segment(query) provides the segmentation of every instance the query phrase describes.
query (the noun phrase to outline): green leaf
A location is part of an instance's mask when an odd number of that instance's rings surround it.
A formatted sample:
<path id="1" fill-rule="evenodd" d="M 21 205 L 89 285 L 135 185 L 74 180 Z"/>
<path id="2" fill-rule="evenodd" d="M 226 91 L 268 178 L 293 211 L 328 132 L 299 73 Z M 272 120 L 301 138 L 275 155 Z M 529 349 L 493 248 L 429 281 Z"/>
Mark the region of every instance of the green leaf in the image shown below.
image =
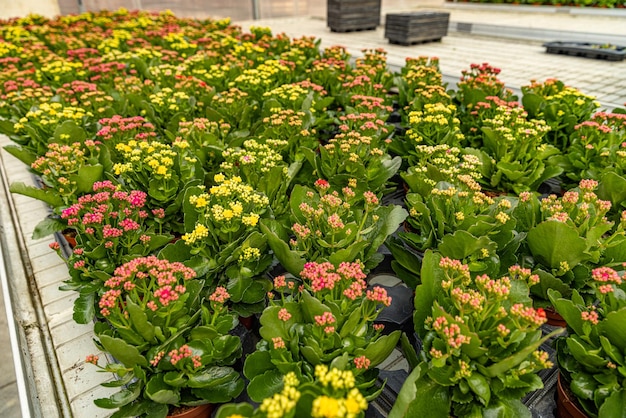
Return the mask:
<path id="1" fill-rule="evenodd" d="M 478 372 L 473 372 L 466 380 L 471 390 L 478 396 L 480 400 L 483 405 L 488 405 L 491 397 L 491 392 L 488 381 L 483 375 Z"/>
<path id="2" fill-rule="evenodd" d="M 426 374 L 427 363 L 420 363 L 420 365 L 414 369 L 406 379 L 390 412 L 388 418 L 422 417 L 435 418 L 449 418 L 451 410 L 451 403 L 448 389 L 433 382 Z"/>
<path id="3" fill-rule="evenodd" d="M 482 236 L 478 238 L 466 231 L 458 230 L 452 234 L 445 235 L 442 239 L 438 249 L 444 256 L 459 260 L 462 260 L 466 258 L 483 248 L 492 248 L 496 245 L 486 236 Z"/>
<path id="4" fill-rule="evenodd" d="M 146 314 L 143 308 L 140 307 L 131 300 L 129 296 L 126 299 L 126 309 L 130 315 L 130 319 L 134 328 L 137 332 L 142 337 L 149 342 L 153 340 L 155 335 L 155 329 L 153 325 L 149 322 Z"/>
<path id="5" fill-rule="evenodd" d="M 267 371 L 264 373 L 253 378 L 250 382 L 247 388 L 248 395 L 254 402 L 262 402 L 264 398 L 269 398 L 282 389 L 283 385 L 283 376 L 281 372 L 276 369 L 272 369 Z"/>
<path id="6" fill-rule="evenodd" d="M 380 364 L 387 359 L 396 346 L 400 337 L 400 330 L 396 330 L 389 334 L 381 336 L 374 342 L 369 344 L 366 349 L 362 352 L 371 362 L 371 366 L 374 367 Z"/>
<path id="7" fill-rule="evenodd" d="M 424 330 L 423 325 L 427 317 L 431 315 L 433 303 L 438 292 L 441 286 L 441 282 L 444 278 L 444 272 L 439 267 L 440 255 L 429 250 L 425 254 L 423 259 L 421 272 L 422 284 L 416 288 L 414 299 L 414 305 L 415 309 L 414 316 L 414 323 L 419 336 L 424 337 Z"/>
<path id="8" fill-rule="evenodd" d="M 87 324 L 92 321 L 95 315 L 95 293 L 81 293 L 75 301 L 73 311 L 73 318 L 76 323 L 81 324 Z"/>
<path id="9" fill-rule="evenodd" d="M 56 126 L 54 133 L 54 138 L 56 142 L 67 144 L 75 142 L 83 142 L 87 137 L 85 130 L 77 125 L 75 121 L 67 120 Z M 62 135 L 67 135 L 67 138 L 61 138 Z"/>
<path id="10" fill-rule="evenodd" d="M 105 398 L 95 399 L 94 402 L 98 407 L 109 409 L 113 409 L 121 407 L 130 403 L 137 399 L 141 393 L 142 386 L 143 386 L 141 381 L 138 381 L 131 384 L 126 388 L 114 394 L 110 398 Z"/>
<path id="11" fill-rule="evenodd" d="M 581 309 L 576 306 L 574 302 L 570 299 L 559 297 L 562 295 L 557 291 L 550 288 L 547 292 L 551 303 L 556 310 L 564 319 L 569 327 L 573 330 L 575 334 L 582 335 L 584 334 L 583 327 L 583 321 L 581 317 Z M 573 292 L 578 295 L 577 291 Z"/>
<path id="12" fill-rule="evenodd" d="M 147 367 L 148 363 L 145 357 L 140 354 L 139 350 L 122 339 L 115 338 L 103 334 L 99 336 L 100 342 L 107 352 L 108 352 L 119 361 L 127 367 L 132 367 L 136 365 Z"/>
<path id="13" fill-rule="evenodd" d="M 303 316 L 305 321 L 309 323 L 315 323 L 315 316 L 319 316 L 324 314 L 326 312 L 332 312 L 330 308 L 322 303 L 320 300 L 311 295 L 308 291 L 304 290 L 302 293 L 302 301 L 301 303 Z"/>
<path id="14" fill-rule="evenodd" d="M 254 411 L 254 408 L 251 404 L 243 402 L 245 403 L 231 404 L 225 404 L 220 406 L 216 413 L 215 418 L 228 418 L 234 415 L 239 415 L 245 418 L 251 417 Z"/>
<path id="15" fill-rule="evenodd" d="M 522 103 L 524 108 L 528 113 L 529 119 L 538 117 L 541 111 L 543 106 L 545 106 L 545 99 L 541 95 L 531 92 L 525 92 L 522 98 Z"/>
<path id="16" fill-rule="evenodd" d="M 607 398 L 599 409 L 598 416 L 604 418 L 626 418 L 626 389 L 622 387 L 621 389 L 615 391 Z"/>
<path id="17" fill-rule="evenodd" d="M 19 194 L 27 196 L 35 199 L 40 200 L 46 203 L 54 208 L 63 206 L 64 204 L 63 199 L 58 195 L 56 191 L 52 190 L 45 190 L 24 184 L 23 182 L 13 182 L 9 188 L 10 192 Z"/>
<path id="18" fill-rule="evenodd" d="M 554 290 L 565 296 L 569 296 L 572 291 L 571 287 L 560 279 L 549 273 L 539 268 L 536 272 L 540 279 L 539 283 L 533 286 L 530 290 L 534 293 L 542 297 L 540 298 L 547 299 L 548 297 L 548 293 L 550 290 Z"/>
<path id="19" fill-rule="evenodd" d="M 166 373 L 163 377 L 164 382 L 168 385 L 176 387 L 180 387 L 184 386 L 187 381 L 184 372 L 180 371 L 171 371 Z"/>
<path id="20" fill-rule="evenodd" d="M 220 366 L 214 366 L 206 369 L 201 372 L 189 375 L 188 387 L 195 388 L 210 388 L 231 380 L 236 380 L 240 375 L 230 367 Z"/>
<path id="21" fill-rule="evenodd" d="M 17 145 L 8 145 L 4 147 L 5 151 L 22 161 L 25 165 L 30 166 L 37 159 L 37 155 L 33 152 L 27 149 L 21 147 Z"/>
<path id="22" fill-rule="evenodd" d="M 623 206 L 626 201 L 626 178 L 617 174 L 617 173 L 611 170 L 607 170 L 600 178 L 597 193 L 598 197 L 604 200 L 609 200 L 614 207 L 618 208 Z"/>
<path id="23" fill-rule="evenodd" d="M 292 251 L 287 243 L 280 238 L 277 232 L 282 229 L 278 221 L 267 219 L 261 219 L 259 224 L 261 230 L 267 237 L 269 245 L 282 266 L 290 273 L 297 276 L 303 271 L 306 260 L 296 252 Z"/>
<path id="24" fill-rule="evenodd" d="M 613 345 L 619 348 L 622 352 L 626 353 L 626 327 L 623 325 L 626 324 L 626 307 L 623 307 L 618 310 L 608 313 L 604 320 L 603 320 L 599 326 L 600 332 L 606 336 Z"/>
<path id="25" fill-rule="evenodd" d="M 544 342 L 551 338 L 556 336 L 564 332 L 564 329 L 556 329 L 533 343 L 529 344 L 525 347 L 514 354 L 486 368 L 486 375 L 489 377 L 495 377 L 504 373 L 521 363 Z"/>
<path id="26" fill-rule="evenodd" d="M 192 389 L 192 394 L 197 397 L 206 401 L 216 404 L 228 402 L 232 400 L 236 397 L 243 391 L 245 384 L 243 379 L 233 377 L 226 380 L 218 385 L 213 386 L 209 388 L 196 388 Z"/>
<path id="27" fill-rule="evenodd" d="M 153 375 L 147 383 L 144 393 L 147 397 L 155 402 L 163 404 L 178 404 L 180 400 L 180 395 L 177 390 L 174 389 L 164 382 L 162 373 L 161 374 Z"/>
<path id="28" fill-rule="evenodd" d="M 243 373 L 246 378 L 250 380 L 256 376 L 274 368 L 273 364 L 271 362 L 271 356 L 269 351 L 255 351 L 247 356 L 244 364 Z"/>
<path id="29" fill-rule="evenodd" d="M 594 392 L 599 384 L 594 380 L 593 376 L 586 373 L 574 373 L 571 375 L 572 379 L 570 385 L 571 391 L 578 397 L 582 399 L 593 400 Z"/>
<path id="30" fill-rule="evenodd" d="M 410 369 L 413 369 L 417 367 L 419 363 L 419 359 L 417 353 L 415 349 L 409 340 L 407 334 L 403 332 L 400 339 L 402 351 L 409 364 Z"/>
<path id="31" fill-rule="evenodd" d="M 483 418 L 531 418 L 532 415 L 529 409 L 518 399 L 500 399 L 486 407 L 482 411 Z"/>
<path id="32" fill-rule="evenodd" d="M 43 238 L 58 232 L 62 231 L 67 228 L 67 223 L 64 221 L 57 218 L 46 217 L 35 226 L 32 237 L 35 241 L 36 240 Z"/>
<path id="33" fill-rule="evenodd" d="M 527 237 L 527 241 L 534 258 L 544 265 L 552 269 L 558 269 L 561 262 L 567 262 L 571 269 L 572 268 L 589 257 L 585 252 L 587 245 L 585 239 L 579 236 L 578 231 L 574 228 L 562 222 L 554 220 L 549 220 L 541 223 L 529 231 Z"/>
<path id="34" fill-rule="evenodd" d="M 77 185 L 77 189 L 78 193 L 87 193 L 91 192 L 93 188 L 93 184 L 98 181 L 102 180 L 104 171 L 104 167 L 100 164 L 96 164 L 94 165 L 84 165 L 79 167 L 77 175 L 71 176 L 70 180 L 75 181 Z"/>

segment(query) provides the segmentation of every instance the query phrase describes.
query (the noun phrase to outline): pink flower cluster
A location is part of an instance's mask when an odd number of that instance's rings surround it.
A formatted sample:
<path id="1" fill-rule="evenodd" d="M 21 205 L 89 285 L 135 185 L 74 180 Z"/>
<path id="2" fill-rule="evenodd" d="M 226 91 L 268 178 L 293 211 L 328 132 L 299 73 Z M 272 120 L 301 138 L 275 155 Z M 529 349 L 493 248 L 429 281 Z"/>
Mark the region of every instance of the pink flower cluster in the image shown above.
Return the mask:
<path id="1" fill-rule="evenodd" d="M 175 366 L 177 363 L 185 358 L 191 358 L 194 368 L 198 368 L 202 365 L 200 356 L 194 355 L 190 347 L 186 344 L 179 347 L 181 348 L 171 350 L 168 354 L 170 358 L 170 363 Z"/>
<path id="2" fill-rule="evenodd" d="M 145 140 L 156 136 L 155 128 L 154 125 L 148 122 L 141 116 L 128 117 L 126 118 L 119 115 L 114 115 L 113 117 L 101 119 L 99 123 L 102 127 L 97 133 L 96 135 L 104 140 L 110 140 L 117 136 L 122 136 L 127 139 L 132 139 Z"/>
<path id="3" fill-rule="evenodd" d="M 354 300 L 362 295 L 367 286 L 365 280 L 366 275 L 363 272 L 360 264 L 356 262 L 352 263 L 342 262 L 337 269 L 330 262 L 319 263 L 313 262 L 305 263 L 304 268 L 300 275 L 304 279 L 310 280 L 310 287 L 315 292 L 320 292 L 326 290 L 333 290 L 338 283 L 341 283 L 342 294 L 350 300 Z"/>
<path id="4" fill-rule="evenodd" d="M 354 363 L 356 368 L 359 369 L 367 369 L 370 367 L 371 361 L 366 356 L 362 355 L 363 356 L 355 357 L 354 359 Z"/>
<path id="5" fill-rule="evenodd" d="M 382 304 L 387 307 L 391 305 L 392 298 L 388 295 L 385 289 L 381 287 L 376 286 L 371 290 L 367 290 L 366 294 L 366 298 L 371 301 Z"/>
<path id="6" fill-rule="evenodd" d="M 534 309 L 533 307 L 525 306 L 520 303 L 512 305 L 510 312 L 513 316 L 517 317 L 526 321 L 534 325 L 539 326 L 543 325 L 547 320 L 546 315 L 543 309 Z"/>
<path id="7" fill-rule="evenodd" d="M 179 299 L 181 295 L 185 293 L 186 289 L 183 283 L 188 280 L 195 278 L 196 274 L 194 270 L 181 263 L 158 259 L 154 256 L 147 256 L 134 259 L 118 267 L 111 278 L 104 283 L 105 288 L 108 288 L 99 301 L 102 316 L 109 316 L 114 312 L 125 317 L 125 302 L 127 295 L 136 303 L 145 306 L 154 312 L 160 306 L 167 307 L 170 303 Z"/>
<path id="8" fill-rule="evenodd" d="M 209 296 L 209 300 L 218 303 L 223 304 L 230 298 L 230 294 L 227 292 L 226 288 L 222 286 L 218 286 L 214 292 Z"/>

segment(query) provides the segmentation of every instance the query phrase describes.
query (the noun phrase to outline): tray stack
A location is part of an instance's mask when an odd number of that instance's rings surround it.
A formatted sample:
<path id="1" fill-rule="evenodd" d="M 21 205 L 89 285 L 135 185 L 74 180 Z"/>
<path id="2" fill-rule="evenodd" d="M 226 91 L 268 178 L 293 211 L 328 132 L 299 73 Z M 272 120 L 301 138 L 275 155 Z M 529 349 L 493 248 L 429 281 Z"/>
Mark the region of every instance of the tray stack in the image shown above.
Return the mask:
<path id="1" fill-rule="evenodd" d="M 445 12 L 421 12 L 394 13 L 386 15 L 385 28 L 385 37 L 392 43 L 404 45 L 434 41 L 439 41 L 442 37 L 447 35 L 450 14 Z"/>
<path id="2" fill-rule="evenodd" d="M 346 32 L 368 30 L 375 30 L 380 23 L 381 7 L 381 0 L 327 0 L 327 26 L 334 32 Z"/>

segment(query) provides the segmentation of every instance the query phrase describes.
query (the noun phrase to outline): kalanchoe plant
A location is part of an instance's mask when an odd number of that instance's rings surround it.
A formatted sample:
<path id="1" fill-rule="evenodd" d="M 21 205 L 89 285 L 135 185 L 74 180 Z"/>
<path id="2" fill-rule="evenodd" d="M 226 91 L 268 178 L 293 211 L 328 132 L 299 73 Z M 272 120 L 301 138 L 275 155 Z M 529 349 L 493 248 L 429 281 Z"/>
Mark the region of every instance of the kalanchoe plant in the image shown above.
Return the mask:
<path id="1" fill-rule="evenodd" d="M 94 400 L 97 406 L 118 410 L 117 414 L 123 416 L 136 416 L 165 417 L 172 407 L 230 401 L 242 391 L 244 384 L 237 372 L 230 367 L 242 354 L 240 337 L 227 334 L 237 323 L 236 316 L 228 311 L 224 304 L 229 296 L 226 289 L 220 287 L 204 301 L 203 282 L 196 279 L 196 272 L 180 263 L 162 260 L 152 256 L 133 260 L 117 268 L 114 275 L 105 284 L 107 290 L 99 301 L 100 313 L 107 321 L 96 324 L 97 346 L 118 361 L 101 367 L 103 371 L 114 373 L 119 379 L 102 385 L 123 388 L 111 397 Z M 87 358 L 88 362 L 97 364 L 98 358 L 92 355 Z"/>
<path id="2" fill-rule="evenodd" d="M 448 103 L 450 99 L 445 90 L 439 66 L 439 59 L 435 57 L 421 56 L 416 58 L 406 57 L 405 64 L 401 69 L 400 75 L 394 81 L 398 88 L 398 105 L 402 109 L 409 104 L 413 110 L 418 110 L 422 109 L 424 103 L 433 103 L 437 101 L 444 101 L 447 99 L 431 101 L 427 91 L 442 93 L 441 98 L 447 97 Z"/>
<path id="3" fill-rule="evenodd" d="M 162 211 L 154 211 L 151 215 L 146 206 L 146 193 L 137 190 L 128 192 L 120 190 L 111 181 L 95 182 L 92 193 L 80 197 L 77 203 L 62 211 L 61 218 L 66 221 L 68 226 L 75 231 L 77 244 L 67 262 L 71 278 L 63 285 L 64 290 L 78 290 L 81 294 L 75 303 L 74 318 L 78 323 L 87 323 L 93 318 L 95 297 L 116 267 L 134 258 L 147 255 L 166 244 L 173 237 L 168 234 L 162 234 L 156 230 L 156 219 L 163 215 Z M 59 251 L 58 243 L 52 246 Z"/>
<path id="4" fill-rule="evenodd" d="M 458 147 L 461 142 L 464 138 L 460 128 L 460 122 L 456 115 L 456 108 L 453 104 L 439 103 L 426 103 L 421 110 L 411 111 L 408 115 L 408 129 L 406 132 L 405 138 L 394 145 L 393 149 L 401 155 L 409 154 L 418 145 L 427 145 L 434 146 L 442 144 L 446 144 L 453 147 Z"/>
<path id="5" fill-rule="evenodd" d="M 426 197 L 439 181 L 462 185 L 472 178 L 476 184 L 482 180 L 481 170 L 482 164 L 477 156 L 471 154 L 467 154 L 457 147 L 452 147 L 446 144 L 440 144 L 435 146 L 423 145 L 416 145 L 405 157 L 409 165 L 406 171 L 399 173 L 411 192 L 418 193 Z"/>
<path id="6" fill-rule="evenodd" d="M 589 303 L 593 302 L 594 294 L 589 278 L 591 269 L 600 266 L 614 266 L 623 262 L 626 249 L 626 213 L 616 222 L 608 220 L 606 216 L 612 206 L 610 202 L 599 199 L 595 193 L 598 183 L 593 180 L 582 180 L 578 188 L 568 191 L 561 197 L 551 195 L 541 201 L 539 222 L 528 231 L 526 243 L 532 257 L 533 270 L 538 274 L 542 281 L 531 289 L 538 297 L 536 302 L 540 304 L 547 300 L 547 291 L 551 288 L 557 290 L 567 298 L 575 288 Z M 528 207 L 536 206 L 532 201 L 536 198 L 523 193 L 520 197 L 520 205 Z"/>
<path id="7" fill-rule="evenodd" d="M 374 324 L 382 308 L 390 305 L 391 299 L 382 287 L 367 288 L 365 276 L 359 263 L 342 263 L 336 268 L 328 262 L 323 263 L 307 262 L 298 278 L 274 277 L 275 297 L 261 315 L 260 342 L 257 351 L 246 358 L 243 374 L 251 381 L 247 388 L 250 398 L 259 402 L 281 390 L 282 384 L 279 377 L 293 371 L 300 381 L 312 381 L 315 375 L 315 368 L 323 365 L 353 372 L 357 385 L 369 401 L 377 396 L 383 388 L 376 389 L 374 385 L 377 374 L 375 367 L 385 360 L 398 342 L 399 330 L 387 335 L 381 335 L 383 326 Z"/>
<path id="8" fill-rule="evenodd" d="M 95 135 L 107 148 L 113 162 L 116 163 L 121 160 L 121 150 L 116 149 L 119 143 L 126 143 L 131 140 L 140 141 L 154 140 L 157 136 L 154 125 L 141 116 L 127 117 L 123 117 L 119 115 L 115 115 L 110 118 L 103 118 L 98 121 L 100 128 Z"/>
<path id="9" fill-rule="evenodd" d="M 315 150 L 305 150 L 305 155 L 320 177 L 328 180 L 334 189 L 340 189 L 356 181 L 359 192 L 367 190 L 379 194 L 385 191 L 389 180 L 396 174 L 402 163 L 402 158 L 398 156 L 392 158 L 386 151 L 391 139 L 380 140 L 378 136 L 369 136 L 354 130 L 350 131 L 347 125 L 341 125 L 342 133 L 337 134 L 324 145 Z M 373 120 L 364 124 L 366 126 L 371 125 L 372 132 L 378 130 Z"/>
<path id="10" fill-rule="evenodd" d="M 298 169 L 298 164 L 294 164 L 289 168 L 281 156 L 272 145 L 281 145 L 288 141 L 273 141 L 263 144 L 253 139 L 245 140 L 242 148 L 227 148 L 221 153 L 225 161 L 220 166 L 221 172 L 228 177 L 240 176 L 242 180 L 267 197 L 274 217 L 280 219 L 288 212 L 289 208 L 288 192 L 292 181 Z"/>
<path id="11" fill-rule="evenodd" d="M 342 194 L 331 190 L 329 182 L 320 178 L 315 184 L 317 191 L 298 185 L 294 187 L 290 200 L 292 218 L 291 237 L 278 223 L 267 220 L 263 221 L 261 226 L 275 255 L 286 270 L 293 274 L 298 274 L 302 269 L 305 258 L 315 261 L 329 261 L 336 265 L 344 261 L 350 262 L 360 260 L 368 271 L 377 265 L 382 261 L 382 254 L 376 252 L 387 237 L 395 232 L 407 215 L 406 211 L 399 206 L 393 205 L 383 206 L 374 192 L 366 191 L 359 197 L 349 185 L 342 189 Z"/>
<path id="12" fill-rule="evenodd" d="M 183 207 L 185 218 L 185 233 L 180 241 L 165 248 L 163 254 L 178 260 L 188 260 L 206 272 L 211 285 L 222 284 L 228 289 L 233 308 L 243 316 L 248 316 L 254 312 L 260 312 L 264 305 L 266 293 L 272 285 L 264 275 L 272 261 L 266 238 L 260 233 L 259 224 L 260 217 L 269 215 L 269 199 L 236 176 L 229 178 L 222 174 L 218 174 L 213 177 L 216 184 L 207 190 L 199 186 L 189 188 L 185 196 Z"/>
<path id="13" fill-rule="evenodd" d="M 51 206 L 55 215 L 59 215 L 62 210 L 75 203 L 80 195 L 90 192 L 94 183 L 102 179 L 104 172 L 104 166 L 101 162 L 103 158 L 100 152 L 101 144 L 92 140 L 86 140 L 82 142 L 76 142 L 69 144 L 50 142 L 46 154 L 29 163 L 31 167 L 39 175 L 42 183 L 42 188 L 27 185 L 21 182 L 12 183 L 10 187 L 11 192 L 25 195 L 42 201 Z M 41 237 L 66 228 L 67 224 L 56 217 L 48 217 L 35 227 L 34 237 Z M 21 154 L 17 152 L 29 162 L 32 155 Z M 6 149 L 11 153 L 15 152 L 16 148 Z"/>
<path id="14" fill-rule="evenodd" d="M 422 267 L 422 284 L 416 289 L 414 324 L 424 346 L 418 358 L 412 353 L 413 370 L 407 379 L 389 416 L 391 418 L 413 416 L 427 410 L 429 417 L 444 418 L 451 416 L 480 417 L 493 415 L 531 417 L 531 412 L 520 401 L 526 393 L 544 387 L 541 379 L 535 372 L 552 366 L 547 353 L 537 349 L 544 341 L 563 331 L 559 329 L 542 337 L 541 325 L 546 322 L 545 313 L 532 307 L 527 287 L 539 279 L 528 270 L 515 266 L 509 270 L 509 276 L 493 279 L 486 275 L 472 276 L 468 265 L 427 251 Z M 407 351 L 412 347 L 405 344 Z"/>
<path id="15" fill-rule="evenodd" d="M 204 118 L 197 118 L 189 121 L 180 121 L 178 130 L 173 133 L 166 131 L 166 135 L 174 137 L 176 141 L 179 138 L 185 138 L 193 152 L 201 162 L 204 169 L 207 174 L 213 175 L 219 173 L 219 165 L 223 160 L 221 155 L 223 151 L 230 143 L 229 134 L 231 130 L 231 125 L 225 122 L 210 121 Z M 233 142 L 240 142 L 238 140 Z"/>
<path id="16" fill-rule="evenodd" d="M 578 402 L 589 417 L 605 417 L 618 416 L 626 410 L 626 364 L 623 353 L 626 352 L 626 336 L 623 331 L 626 320 L 626 288 L 622 265 L 619 272 L 608 267 L 600 267 L 591 271 L 591 286 L 597 299 L 591 305 L 575 290 L 570 298 L 563 298 L 557 291 L 549 290 L 550 301 L 567 323 L 568 335 L 557 339 L 556 344 L 558 365 L 564 385 L 576 396 Z"/>
<path id="17" fill-rule="evenodd" d="M 204 180 L 204 171 L 200 162 L 186 140 L 178 138 L 170 145 L 157 141 L 144 141 L 130 140 L 124 143 L 118 143 L 115 148 L 120 154 L 120 161 L 113 166 L 113 171 L 128 188 L 144 191 L 149 197 L 148 204 L 151 209 L 163 208 L 165 215 L 162 222 L 167 223 L 174 232 L 183 232 L 182 219 L 180 211 L 184 194 L 187 188 L 201 184 Z"/>
<path id="18" fill-rule="evenodd" d="M 494 67 L 487 63 L 477 64 L 470 64 L 470 70 L 462 70 L 462 75 L 460 80 L 457 84 L 458 89 L 455 95 L 455 99 L 459 104 L 461 108 L 471 108 L 472 105 L 485 100 L 487 96 L 495 96 L 506 101 L 510 101 L 515 99 L 515 97 L 510 89 L 506 88 L 504 84 L 498 77 L 501 71 L 499 68 Z"/>
<path id="19" fill-rule="evenodd" d="M 4 132 L 23 149 L 31 152 L 39 156 L 44 155 L 47 151 L 47 145 L 51 138 L 59 137 L 62 134 L 79 130 L 84 138 L 85 134 L 84 128 L 94 127 L 91 113 L 80 107 L 72 106 L 66 106 L 57 102 L 43 102 L 29 110 L 19 121 L 15 122 L 12 128 L 5 127 Z M 77 139 L 72 134 L 74 142 Z"/>
<path id="20" fill-rule="evenodd" d="M 542 83 L 533 81 L 530 85 L 522 87 L 523 96 L 522 101 L 525 109 L 531 118 L 544 120 L 551 129 L 546 136 L 546 141 L 566 153 L 571 143 L 570 136 L 577 125 L 589 119 L 599 106 L 594 97 L 587 95 L 572 87 L 567 86 L 562 82 L 556 79 L 549 79 Z"/>
<path id="21" fill-rule="evenodd" d="M 411 253 L 416 251 L 421 252 L 430 249 L 439 251 L 442 255 L 460 260 L 469 265 L 472 273 L 497 275 L 516 262 L 516 252 L 523 236 L 515 233 L 516 221 L 511 215 L 516 203 L 515 199 L 504 197 L 494 199 L 484 194 L 474 180 L 460 175 L 461 179 L 471 180 L 466 183 L 460 182 L 456 185 L 441 181 L 424 197 L 416 193 L 407 194 L 406 201 L 409 212 L 406 230 L 399 233 L 399 240 L 390 238 L 387 244 L 395 259 L 392 265 L 395 271 L 410 287 L 415 288 L 420 280 L 419 264 Z"/>
<path id="22" fill-rule="evenodd" d="M 543 182 L 562 173 L 563 169 L 551 163 L 550 159 L 559 153 L 558 148 L 543 142 L 543 138 L 550 128 L 542 120 L 527 120 L 527 115 L 522 108 L 503 106 L 498 106 L 496 114 L 493 118 L 484 120 L 482 126 L 484 150 L 477 152 L 483 163 L 483 174 L 487 182 L 488 187 L 507 192 L 519 193 L 523 191 L 536 191 Z"/>
<path id="23" fill-rule="evenodd" d="M 224 405 L 217 411 L 216 418 L 271 418 L 280 417 L 284 418 L 305 417 L 334 417 L 343 416 L 353 418 L 362 418 L 369 404 L 356 385 L 356 380 L 351 370 L 342 370 L 318 364 L 315 368 L 314 380 L 310 381 L 305 379 L 301 381 L 294 372 L 289 372 L 282 377 L 282 389 L 270 397 L 264 399 L 259 406 L 255 407 L 249 403 L 229 404 Z"/>
<path id="24" fill-rule="evenodd" d="M 262 125 L 258 127 L 256 133 L 259 137 L 259 142 L 265 142 L 275 147 L 281 154 L 285 162 L 289 164 L 297 163 L 302 164 L 304 159 L 303 148 L 315 149 L 319 143 L 316 133 L 313 116 L 309 113 L 299 110 L 285 109 L 278 107 L 269 110 L 268 114 L 263 116 Z"/>

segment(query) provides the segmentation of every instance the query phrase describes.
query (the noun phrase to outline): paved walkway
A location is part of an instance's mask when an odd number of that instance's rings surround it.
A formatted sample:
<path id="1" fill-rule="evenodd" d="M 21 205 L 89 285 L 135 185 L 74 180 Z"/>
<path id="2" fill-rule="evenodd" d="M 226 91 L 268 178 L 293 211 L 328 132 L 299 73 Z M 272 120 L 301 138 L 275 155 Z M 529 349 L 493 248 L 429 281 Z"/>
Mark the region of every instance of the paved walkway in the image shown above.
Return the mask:
<path id="1" fill-rule="evenodd" d="M 0 365 L 0 417 L 16 418 L 21 415 L 50 418 L 71 416 L 95 418 L 109 416 L 108 411 L 93 406 L 93 398 L 108 396 L 111 391 L 98 386 L 106 376 L 85 365 L 82 359 L 93 349 L 91 327 L 76 325 L 72 319 L 73 294 L 58 291 L 58 286 L 68 275 L 66 266 L 48 247 L 49 239 L 33 241 L 30 237 L 34 226 L 48 213 L 45 206 L 23 196 L 6 194 L 6 185 L 15 181 L 33 182 L 24 164 L 0 150 L 0 231 L 12 297 L 10 305 L 0 292 L 0 352 L 6 353 Z M 626 103 L 626 62 L 611 62 L 548 54 L 542 46 L 542 40 L 556 40 L 552 36 L 580 36 L 579 40 L 594 41 L 609 39 L 617 44 L 626 45 L 626 14 L 624 10 L 588 12 L 565 8 L 561 9 L 501 6 L 501 9 L 461 4 L 444 4 L 439 0 L 403 1 L 384 0 L 382 13 L 422 9 L 447 11 L 451 13 L 451 32 L 442 41 L 405 47 L 389 44 L 384 37 L 384 29 L 341 34 L 329 32 L 325 22 L 325 6 L 308 7 L 309 17 L 286 18 L 239 22 L 246 30 L 250 25 L 269 26 L 275 33 L 284 32 L 291 36 L 313 35 L 322 39 L 322 46 L 345 45 L 355 56 L 364 48 L 383 48 L 387 50 L 390 64 L 396 67 L 403 65 L 405 58 L 423 55 L 438 56 L 445 79 L 451 86 L 471 63 L 488 62 L 502 69 L 501 78 L 509 87 L 518 88 L 534 80 L 556 77 L 586 93 L 595 95 L 607 109 Z M 13 364 L 6 355 L 12 349 L 7 339 L 9 321 L 16 325 L 22 344 L 19 354 L 26 361 L 16 380 Z M 16 382 L 24 378 L 34 391 L 20 412 Z M 2 304 L 3 300 L 12 310 L 7 318 Z M 8 143 L 7 137 L 0 137 L 0 147 Z M 465 32 L 458 31 L 458 23 L 464 23 Z"/>

